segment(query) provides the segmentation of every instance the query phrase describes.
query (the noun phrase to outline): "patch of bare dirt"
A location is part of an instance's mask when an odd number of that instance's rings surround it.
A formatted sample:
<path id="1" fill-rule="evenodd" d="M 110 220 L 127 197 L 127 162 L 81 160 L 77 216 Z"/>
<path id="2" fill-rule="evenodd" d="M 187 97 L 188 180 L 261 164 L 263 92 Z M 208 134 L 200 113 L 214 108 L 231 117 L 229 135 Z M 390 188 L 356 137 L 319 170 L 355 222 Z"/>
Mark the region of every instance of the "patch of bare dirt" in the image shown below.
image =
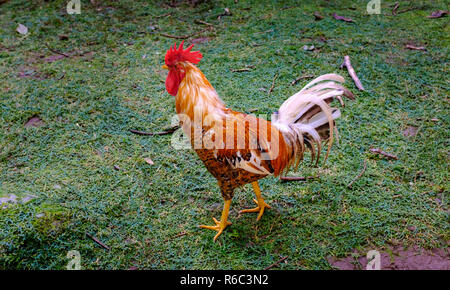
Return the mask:
<path id="1" fill-rule="evenodd" d="M 381 270 L 450 270 L 450 254 L 449 249 L 437 249 L 427 250 L 416 246 L 405 249 L 402 245 L 389 248 L 384 251 L 380 251 L 380 266 Z M 335 268 L 341 270 L 365 270 L 367 265 L 367 260 L 366 253 L 359 253 L 355 251 L 347 257 L 341 258 L 331 257 L 327 258 L 328 262 Z"/>
<path id="2" fill-rule="evenodd" d="M 40 116 L 34 115 L 25 123 L 24 127 L 39 127 L 44 125 L 44 122 L 38 117 Z"/>
<path id="3" fill-rule="evenodd" d="M 406 137 L 412 137 L 416 136 L 418 131 L 418 127 L 414 126 L 409 126 L 403 131 L 403 135 Z"/>

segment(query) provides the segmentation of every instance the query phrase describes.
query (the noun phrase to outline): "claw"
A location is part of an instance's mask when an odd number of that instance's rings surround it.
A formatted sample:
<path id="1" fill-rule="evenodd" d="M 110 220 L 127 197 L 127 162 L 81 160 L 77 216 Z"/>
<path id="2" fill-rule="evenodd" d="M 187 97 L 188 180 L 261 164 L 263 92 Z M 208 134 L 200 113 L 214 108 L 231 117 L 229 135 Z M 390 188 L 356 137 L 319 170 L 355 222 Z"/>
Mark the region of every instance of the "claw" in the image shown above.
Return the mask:
<path id="1" fill-rule="evenodd" d="M 214 242 L 216 241 L 218 237 L 222 234 L 223 231 L 227 226 L 232 224 L 231 222 L 227 221 L 224 222 L 220 221 L 213 217 L 213 219 L 216 224 L 215 226 L 200 225 L 199 227 L 205 229 L 215 230 L 219 232 L 214 236 Z"/>
<path id="2" fill-rule="evenodd" d="M 218 237 L 222 234 L 223 231 L 227 226 L 232 224 L 231 222 L 227 221 L 229 210 L 230 205 L 231 203 L 231 199 L 229 200 L 225 200 L 224 208 L 222 212 L 222 216 L 220 221 L 213 217 L 213 219 L 216 225 L 215 226 L 211 226 L 201 225 L 198 227 L 205 229 L 215 230 L 219 232 L 214 236 L 214 242 L 216 241 Z"/>
<path id="3" fill-rule="evenodd" d="M 266 208 L 270 209 L 271 207 L 262 199 L 261 199 L 258 201 L 255 199 L 252 200 L 257 204 L 257 207 L 250 209 L 245 209 L 240 211 L 240 213 L 246 213 L 259 212 L 257 219 L 258 222 L 261 218 L 264 212 L 265 208 Z"/>

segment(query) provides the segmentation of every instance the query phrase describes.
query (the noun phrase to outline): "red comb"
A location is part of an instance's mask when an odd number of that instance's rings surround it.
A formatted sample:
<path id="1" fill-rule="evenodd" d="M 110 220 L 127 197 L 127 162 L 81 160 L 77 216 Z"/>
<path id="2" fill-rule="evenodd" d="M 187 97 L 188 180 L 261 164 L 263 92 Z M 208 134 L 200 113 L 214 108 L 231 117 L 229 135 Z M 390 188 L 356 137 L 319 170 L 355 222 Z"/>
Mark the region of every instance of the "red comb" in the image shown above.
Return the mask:
<path id="1" fill-rule="evenodd" d="M 202 55 L 199 51 L 195 51 L 191 52 L 190 50 L 192 49 L 194 45 L 193 44 L 184 50 L 183 47 L 184 42 L 183 40 L 178 48 L 177 47 L 176 43 L 168 50 L 165 57 L 165 61 L 166 65 L 170 66 L 175 65 L 176 62 L 183 61 L 188 61 L 192 63 L 196 64 L 201 60 L 202 56 Z"/>

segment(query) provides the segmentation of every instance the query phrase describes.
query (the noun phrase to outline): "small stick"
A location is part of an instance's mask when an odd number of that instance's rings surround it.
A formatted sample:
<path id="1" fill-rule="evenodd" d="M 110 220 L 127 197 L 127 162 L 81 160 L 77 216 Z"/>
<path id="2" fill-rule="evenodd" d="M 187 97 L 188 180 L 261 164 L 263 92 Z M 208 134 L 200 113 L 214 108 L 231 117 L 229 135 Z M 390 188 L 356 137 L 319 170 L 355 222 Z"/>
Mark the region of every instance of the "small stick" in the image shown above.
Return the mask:
<path id="1" fill-rule="evenodd" d="M 278 72 L 277 74 L 275 74 L 272 84 L 268 92 L 268 95 L 270 95 L 273 90 L 275 86 L 275 82 L 278 76 Z"/>
<path id="2" fill-rule="evenodd" d="M 288 256 L 284 257 L 279 260 L 273 264 L 265 268 L 264 270 L 268 270 L 276 266 L 277 266 L 282 262 L 288 258 Z"/>
<path id="3" fill-rule="evenodd" d="M 155 18 L 162 18 L 167 16 L 171 16 L 172 14 L 172 12 L 170 12 L 165 14 L 153 16 Z"/>
<path id="4" fill-rule="evenodd" d="M 292 80 L 291 85 L 294 85 L 299 81 L 303 79 L 310 78 L 314 77 L 311 75 L 304 75 L 306 76 L 301 76 L 297 78 L 293 81 Z"/>
<path id="5" fill-rule="evenodd" d="M 333 15 L 333 19 L 334 18 L 337 20 L 341 20 L 347 22 L 354 22 L 354 20 L 350 18 L 342 16 L 340 16 L 335 13 L 333 13 L 332 17 Z"/>
<path id="6" fill-rule="evenodd" d="M 240 69 L 231 69 L 232 72 L 238 72 L 251 71 L 251 69 L 249 68 L 242 68 Z"/>
<path id="7" fill-rule="evenodd" d="M 198 32 L 193 33 L 188 35 L 177 36 L 163 33 L 160 33 L 160 35 L 166 37 L 176 39 L 185 39 L 189 38 L 193 36 L 195 36 L 204 32 L 208 30 L 209 30 L 209 27 Z"/>
<path id="8" fill-rule="evenodd" d="M 47 44 L 45 44 L 48 49 L 52 52 L 58 54 L 69 58 L 70 57 L 69 55 L 62 52 L 54 49 L 52 48 L 46 43 Z"/>
<path id="9" fill-rule="evenodd" d="M 416 46 L 409 44 L 408 43 L 405 47 L 408 49 L 413 50 L 417 50 L 426 51 L 426 48 L 423 46 Z"/>
<path id="10" fill-rule="evenodd" d="M 62 76 L 58 77 L 57 80 L 60 80 L 64 78 L 65 77 L 65 73 L 63 72 Z"/>
<path id="11" fill-rule="evenodd" d="M 281 182 L 298 181 L 305 181 L 307 180 L 319 178 L 319 175 L 315 175 L 317 176 L 300 177 L 286 176 L 281 176 L 280 178 Z"/>
<path id="12" fill-rule="evenodd" d="M 400 3 L 396 2 L 394 7 L 392 11 L 392 15 L 396 16 L 398 14 L 396 12 L 399 6 L 399 4 Z"/>
<path id="13" fill-rule="evenodd" d="M 187 235 L 187 232 L 182 232 L 172 237 L 165 240 L 165 242 L 169 241 L 169 240 L 173 239 Z"/>
<path id="14" fill-rule="evenodd" d="M 363 91 L 365 90 L 361 82 L 357 76 L 355 71 L 351 64 L 350 59 L 350 58 L 347 54 L 344 58 L 344 61 L 340 67 L 341 69 L 344 67 L 346 67 L 350 76 L 351 76 L 353 80 L 358 88 L 358 89 Z"/>
<path id="15" fill-rule="evenodd" d="M 109 247 L 104 244 L 96 238 L 88 233 L 86 231 L 86 235 L 89 237 L 95 242 L 101 246 L 105 249 L 109 251 L 110 249 Z"/>
<path id="16" fill-rule="evenodd" d="M 194 23 L 206 25 L 212 27 L 213 27 L 213 24 L 200 20 L 197 19 L 193 21 L 196 22 Z"/>
<path id="17" fill-rule="evenodd" d="M 359 179 L 364 173 L 367 167 L 367 163 L 365 159 L 364 162 L 364 163 L 362 171 L 357 175 L 359 176 L 355 176 L 357 177 L 351 181 L 347 186 L 349 188 L 351 188 L 353 183 Z"/>
<path id="18" fill-rule="evenodd" d="M 399 11 L 396 13 L 399 14 L 407 12 L 413 10 L 418 9 L 418 7 L 409 7 L 411 8 L 407 8 Z"/>
<path id="19" fill-rule="evenodd" d="M 450 13 L 449 11 L 439 10 L 438 11 L 432 12 L 432 14 L 426 17 L 429 18 L 439 18 L 445 16 Z"/>
<path id="20" fill-rule="evenodd" d="M 390 159 L 393 159 L 398 160 L 398 157 L 392 154 L 388 153 L 387 153 L 383 151 L 378 148 L 369 148 L 370 152 L 378 154 L 385 156 Z"/>
<path id="21" fill-rule="evenodd" d="M 250 71 L 256 66 L 252 65 L 250 66 L 246 66 L 245 68 L 235 69 L 231 69 L 232 72 L 237 72 Z"/>
<path id="22" fill-rule="evenodd" d="M 147 136 L 160 135 L 167 135 L 172 133 L 176 131 L 179 127 L 180 126 L 177 126 L 170 128 L 164 131 L 158 132 L 146 132 L 133 129 L 128 130 L 132 133 L 139 135 Z"/>

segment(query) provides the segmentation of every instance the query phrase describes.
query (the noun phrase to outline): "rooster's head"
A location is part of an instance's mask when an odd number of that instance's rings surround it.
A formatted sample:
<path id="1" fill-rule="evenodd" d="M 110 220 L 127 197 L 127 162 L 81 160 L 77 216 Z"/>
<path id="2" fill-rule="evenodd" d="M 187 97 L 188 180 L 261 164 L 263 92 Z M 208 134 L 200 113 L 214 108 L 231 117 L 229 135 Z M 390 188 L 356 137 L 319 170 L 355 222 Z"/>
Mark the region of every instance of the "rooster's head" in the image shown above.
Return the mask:
<path id="1" fill-rule="evenodd" d="M 202 56 L 201 52 L 195 51 L 191 51 L 194 45 L 193 44 L 187 48 L 183 49 L 184 40 L 177 49 L 176 43 L 168 50 L 165 56 L 165 64 L 161 67 L 170 71 L 166 80 L 166 88 L 169 94 L 176 96 L 178 91 L 179 86 L 183 79 L 185 75 L 185 71 L 183 63 L 188 62 L 196 64 L 201 60 Z"/>

